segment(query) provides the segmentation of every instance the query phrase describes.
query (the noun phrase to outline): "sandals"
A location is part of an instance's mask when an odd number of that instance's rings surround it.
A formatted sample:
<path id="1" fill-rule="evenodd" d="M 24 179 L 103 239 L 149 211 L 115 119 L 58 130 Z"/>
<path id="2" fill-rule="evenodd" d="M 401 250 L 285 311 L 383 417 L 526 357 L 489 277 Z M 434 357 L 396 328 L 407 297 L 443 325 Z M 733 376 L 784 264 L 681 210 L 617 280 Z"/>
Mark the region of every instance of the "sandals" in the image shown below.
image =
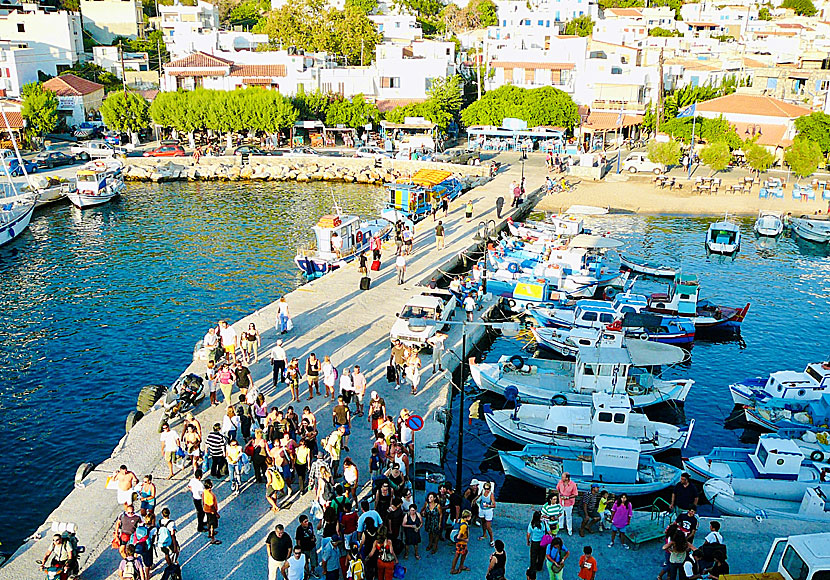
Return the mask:
<path id="1" fill-rule="evenodd" d="M 453 575 L 459 574 L 462 571 L 460 570 L 451 570 L 450 574 Z"/>
<path id="2" fill-rule="evenodd" d="M 462 572 L 466 571 L 470 571 L 470 568 L 466 566 L 462 566 L 459 571 Z"/>

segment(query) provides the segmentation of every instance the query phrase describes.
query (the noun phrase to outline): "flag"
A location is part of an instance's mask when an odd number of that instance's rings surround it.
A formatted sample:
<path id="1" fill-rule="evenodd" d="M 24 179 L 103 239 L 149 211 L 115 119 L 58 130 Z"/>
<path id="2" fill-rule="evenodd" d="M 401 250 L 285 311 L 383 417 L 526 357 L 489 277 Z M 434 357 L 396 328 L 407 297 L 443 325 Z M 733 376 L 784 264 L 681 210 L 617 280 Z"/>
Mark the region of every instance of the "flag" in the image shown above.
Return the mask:
<path id="1" fill-rule="evenodd" d="M 618 118 L 616 124 L 617 127 L 622 127 L 623 124 L 624 114 L 622 110 L 619 113 Z"/>
<path id="2" fill-rule="evenodd" d="M 688 107 L 678 114 L 677 117 L 680 118 L 694 117 L 696 113 L 696 103 L 695 103 Z"/>

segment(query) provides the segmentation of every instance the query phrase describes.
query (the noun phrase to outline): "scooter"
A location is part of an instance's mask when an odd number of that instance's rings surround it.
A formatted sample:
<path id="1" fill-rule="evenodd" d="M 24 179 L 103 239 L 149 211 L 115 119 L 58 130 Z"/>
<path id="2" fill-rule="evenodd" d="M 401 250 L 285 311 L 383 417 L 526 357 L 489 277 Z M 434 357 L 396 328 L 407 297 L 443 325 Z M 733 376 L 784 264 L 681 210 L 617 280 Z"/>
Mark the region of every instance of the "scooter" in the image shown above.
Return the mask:
<path id="1" fill-rule="evenodd" d="M 204 386 L 202 377 L 195 374 L 188 374 L 180 377 L 176 381 L 167 391 L 161 401 L 163 411 L 161 421 L 159 425 L 159 432 L 161 432 L 162 425 L 180 417 L 192 410 L 204 399 Z"/>
<path id="2" fill-rule="evenodd" d="M 61 564 L 53 559 L 45 564 L 43 560 L 37 560 L 36 563 L 45 569 L 47 580 L 57 580 L 78 579 L 80 572 L 79 561 L 78 557 L 85 552 L 85 547 L 79 545 L 76 535 L 76 527 L 74 523 L 58 522 L 53 522 L 51 529 L 53 535 L 60 534 L 65 542 L 71 547 L 73 556 L 66 562 Z"/>

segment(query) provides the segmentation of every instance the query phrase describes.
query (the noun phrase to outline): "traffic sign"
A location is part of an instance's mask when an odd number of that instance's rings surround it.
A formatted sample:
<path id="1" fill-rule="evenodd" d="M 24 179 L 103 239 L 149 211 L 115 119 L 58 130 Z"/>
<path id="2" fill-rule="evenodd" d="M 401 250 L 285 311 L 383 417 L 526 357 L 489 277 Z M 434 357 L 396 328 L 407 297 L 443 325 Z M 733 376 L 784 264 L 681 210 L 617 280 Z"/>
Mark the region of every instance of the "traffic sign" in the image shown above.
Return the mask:
<path id="1" fill-rule="evenodd" d="M 417 415 L 410 415 L 407 421 L 407 425 L 414 433 L 422 429 L 424 425 L 424 420 L 421 416 Z"/>

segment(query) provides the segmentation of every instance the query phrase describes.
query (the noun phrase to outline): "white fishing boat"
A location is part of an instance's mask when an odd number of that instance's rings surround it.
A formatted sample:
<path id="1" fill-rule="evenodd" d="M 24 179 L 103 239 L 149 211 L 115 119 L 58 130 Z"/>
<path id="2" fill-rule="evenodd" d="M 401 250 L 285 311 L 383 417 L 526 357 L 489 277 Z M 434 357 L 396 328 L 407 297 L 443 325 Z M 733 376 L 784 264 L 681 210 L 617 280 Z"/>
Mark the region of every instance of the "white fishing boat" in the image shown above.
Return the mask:
<path id="1" fill-rule="evenodd" d="M 723 220 L 710 224 L 706 236 L 706 248 L 709 253 L 724 255 L 734 255 L 739 251 L 741 242 L 741 234 L 739 226 L 728 219 L 728 214 Z"/>
<path id="2" fill-rule="evenodd" d="M 782 213 L 765 210 L 761 210 L 753 228 L 756 234 L 761 237 L 777 237 L 782 233 L 784 228 Z"/>
<path id="3" fill-rule="evenodd" d="M 609 213 L 609 209 L 595 206 L 583 205 L 573 205 L 568 208 L 565 213 L 573 215 L 605 215 Z"/>
<path id="4" fill-rule="evenodd" d="M 683 402 L 694 383 L 691 379 L 664 380 L 652 375 L 651 369 L 679 363 L 686 359 L 686 353 L 680 347 L 647 341 L 635 340 L 621 346 L 579 347 L 575 362 L 534 359 L 525 360 L 522 356 L 502 356 L 497 363 L 474 363 L 470 365 L 471 377 L 480 388 L 526 403 L 562 405 L 572 404 L 591 405 L 593 393 L 628 394 L 633 407 L 637 408 L 671 401 Z"/>
<path id="5" fill-rule="evenodd" d="M 13 186 L 10 182 L 2 188 L 5 194 L 0 200 L 0 246 L 9 243 L 22 233 L 29 225 L 35 206 L 35 197 L 31 195 L 17 194 Z"/>
<path id="6" fill-rule="evenodd" d="M 560 445 L 569 447 L 591 449 L 595 437 L 602 435 L 615 435 L 640 440 L 640 453 L 653 454 L 681 447 L 691 431 L 691 425 L 687 431 L 671 424 L 652 421 L 642 413 L 632 412 L 631 404 L 627 396 L 621 394 L 593 393 L 591 406 L 517 405 L 515 409 L 492 410 L 489 405 L 485 405 L 484 417 L 491 432 L 495 435 L 523 445 L 532 444 Z"/>
<path id="7" fill-rule="evenodd" d="M 36 207 L 37 208 L 66 199 L 69 193 L 76 189 L 74 181 L 68 180 L 61 180 L 57 178 L 37 175 L 30 178 L 31 185 L 24 186 L 20 191 L 31 192 L 37 196 Z"/>
<path id="8" fill-rule="evenodd" d="M 830 522 L 830 502 L 827 497 L 830 492 L 830 483 L 818 483 L 807 486 L 795 485 L 790 482 L 781 481 L 779 487 L 773 495 L 767 489 L 759 491 L 756 480 L 746 479 L 731 480 L 716 478 L 708 481 L 703 485 L 704 494 L 711 504 L 727 515 L 750 517 L 760 520 L 767 519 L 783 519 L 792 522 Z"/>
<path id="9" fill-rule="evenodd" d="M 793 233 L 798 236 L 808 241 L 816 243 L 826 243 L 830 242 L 830 220 L 828 216 L 808 215 L 803 215 L 799 218 L 790 218 L 790 226 Z"/>
<path id="10" fill-rule="evenodd" d="M 753 406 L 759 403 L 765 403 L 772 399 L 786 400 L 795 402 L 817 400 L 825 394 L 830 393 L 830 361 L 809 363 L 802 372 L 786 370 L 773 372 L 766 378 L 760 377 L 747 379 L 731 384 L 729 388 L 733 401 L 737 405 L 749 405 Z"/>
<path id="11" fill-rule="evenodd" d="M 67 196 L 71 203 L 81 209 L 98 206 L 109 202 L 121 194 L 124 187 L 121 162 L 114 159 L 92 161 L 86 164 L 76 172 L 77 188 L 73 191 L 68 191 Z"/>

